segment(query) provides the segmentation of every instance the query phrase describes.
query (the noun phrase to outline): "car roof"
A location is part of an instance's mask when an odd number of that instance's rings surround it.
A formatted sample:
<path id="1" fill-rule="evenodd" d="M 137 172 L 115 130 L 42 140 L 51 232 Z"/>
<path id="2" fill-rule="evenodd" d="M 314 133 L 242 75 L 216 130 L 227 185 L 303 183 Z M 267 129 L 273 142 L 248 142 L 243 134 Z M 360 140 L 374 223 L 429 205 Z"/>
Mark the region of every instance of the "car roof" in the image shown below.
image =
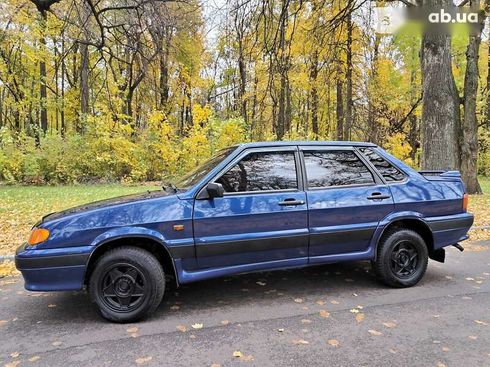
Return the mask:
<path id="1" fill-rule="evenodd" d="M 378 146 L 372 143 L 361 142 L 339 141 L 275 141 L 271 142 L 257 142 L 245 143 L 236 145 L 237 147 L 246 148 L 260 148 L 264 147 L 287 146 L 331 146 L 348 147 L 352 146 L 361 147 L 376 147 Z"/>

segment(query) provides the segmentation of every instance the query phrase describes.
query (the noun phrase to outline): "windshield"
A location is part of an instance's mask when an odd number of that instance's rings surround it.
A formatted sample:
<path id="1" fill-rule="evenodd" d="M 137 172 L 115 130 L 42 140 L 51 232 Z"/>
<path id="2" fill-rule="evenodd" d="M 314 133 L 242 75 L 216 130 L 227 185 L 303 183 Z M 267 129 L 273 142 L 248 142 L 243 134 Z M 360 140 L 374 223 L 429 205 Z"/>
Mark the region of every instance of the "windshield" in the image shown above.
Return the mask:
<path id="1" fill-rule="evenodd" d="M 193 186 L 203 179 L 206 175 L 220 163 L 230 155 L 237 147 L 229 147 L 231 148 L 226 148 L 219 151 L 210 159 L 182 178 L 176 182 L 176 187 L 180 189 L 189 188 Z"/>

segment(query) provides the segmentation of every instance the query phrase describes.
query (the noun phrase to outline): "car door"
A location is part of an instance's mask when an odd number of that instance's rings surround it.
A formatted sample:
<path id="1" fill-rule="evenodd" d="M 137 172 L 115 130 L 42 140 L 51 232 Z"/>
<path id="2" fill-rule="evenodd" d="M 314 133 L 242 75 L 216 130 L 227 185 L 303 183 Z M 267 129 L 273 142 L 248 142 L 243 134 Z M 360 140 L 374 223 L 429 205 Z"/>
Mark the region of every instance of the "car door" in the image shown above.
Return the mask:
<path id="1" fill-rule="evenodd" d="M 198 264 L 200 268 L 235 266 L 233 265 L 273 262 L 275 267 L 307 264 L 308 235 L 306 195 L 303 190 L 299 162 L 299 153 L 297 147 L 281 147 L 268 149 L 250 149 L 243 152 L 210 182 L 220 183 L 225 189 L 225 196 L 212 199 L 196 200 L 194 206 L 194 234 Z"/>
<path id="2" fill-rule="evenodd" d="M 305 147 L 301 149 L 304 162 L 305 180 L 309 213 L 309 221 L 310 239 L 309 252 L 310 262 L 323 262 L 325 256 L 348 254 L 360 254 L 368 252 L 371 239 L 380 221 L 393 210 L 394 206 L 390 189 L 372 169 L 372 168 L 356 150 L 350 148 L 338 147 L 321 148 L 315 147 Z"/>

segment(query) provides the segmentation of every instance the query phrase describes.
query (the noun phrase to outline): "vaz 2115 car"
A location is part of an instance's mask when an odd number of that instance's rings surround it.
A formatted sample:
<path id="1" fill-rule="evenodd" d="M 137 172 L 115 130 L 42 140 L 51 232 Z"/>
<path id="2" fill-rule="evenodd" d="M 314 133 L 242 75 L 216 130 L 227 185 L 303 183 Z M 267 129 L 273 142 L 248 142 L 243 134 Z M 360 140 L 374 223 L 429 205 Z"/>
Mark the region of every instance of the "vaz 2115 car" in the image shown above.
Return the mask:
<path id="1" fill-rule="evenodd" d="M 375 145 L 364 143 L 336 142 L 272 142 L 237 145 L 223 150 L 179 182 L 158 191 L 101 201 L 45 216 L 33 229 L 28 243 L 16 250 L 16 265 L 24 277 L 26 289 L 33 291 L 73 291 L 87 287 L 91 298 L 104 318 L 117 322 L 135 321 L 155 311 L 162 299 L 167 281 L 171 278 L 177 285 L 233 274 L 347 261 L 371 260 L 375 273 L 382 282 L 392 287 L 409 287 L 418 283 L 426 271 L 429 258 L 444 262 L 446 246 L 460 246 L 473 222 L 473 215 L 467 213 L 468 200 L 459 172 L 417 172 Z"/>

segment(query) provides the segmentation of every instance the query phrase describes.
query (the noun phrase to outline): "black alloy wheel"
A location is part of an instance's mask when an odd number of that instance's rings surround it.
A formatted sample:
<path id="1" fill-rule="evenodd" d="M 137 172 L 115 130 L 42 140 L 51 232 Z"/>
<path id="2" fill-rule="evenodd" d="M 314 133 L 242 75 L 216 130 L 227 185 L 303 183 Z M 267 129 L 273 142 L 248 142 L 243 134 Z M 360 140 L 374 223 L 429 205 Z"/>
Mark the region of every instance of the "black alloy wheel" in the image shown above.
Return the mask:
<path id="1" fill-rule="evenodd" d="M 153 254 L 141 248 L 126 246 L 122 246 L 111 250 L 104 254 L 98 259 L 90 276 L 89 287 L 90 296 L 102 317 L 110 321 L 122 323 L 137 321 L 149 315 L 155 311 L 161 302 L 165 289 L 165 276 L 162 266 Z"/>

